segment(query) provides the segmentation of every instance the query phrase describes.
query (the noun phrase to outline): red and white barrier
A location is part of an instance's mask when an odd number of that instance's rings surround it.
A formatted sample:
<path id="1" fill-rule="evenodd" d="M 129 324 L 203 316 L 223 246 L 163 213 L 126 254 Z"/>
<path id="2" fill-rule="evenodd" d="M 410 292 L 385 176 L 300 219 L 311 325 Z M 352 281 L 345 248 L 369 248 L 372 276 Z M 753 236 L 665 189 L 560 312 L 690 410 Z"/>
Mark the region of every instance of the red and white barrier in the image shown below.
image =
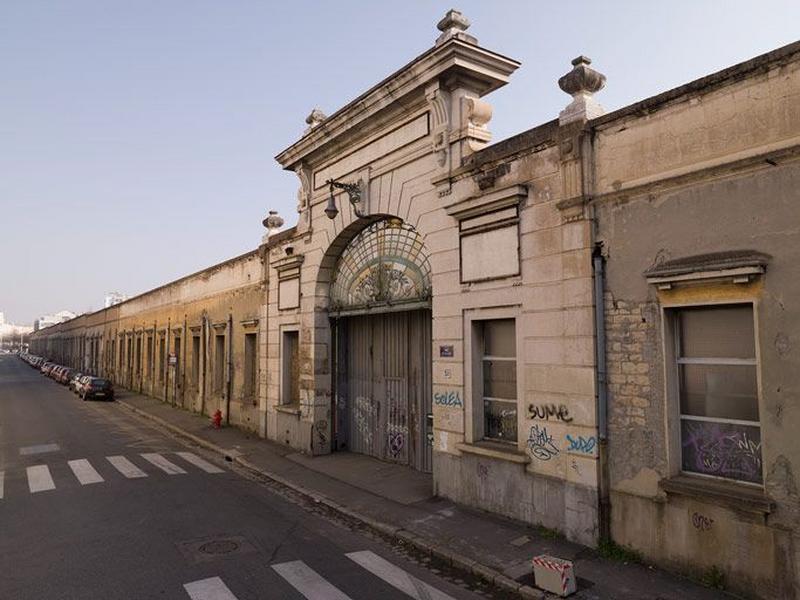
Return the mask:
<path id="1" fill-rule="evenodd" d="M 567 596 L 575 592 L 577 588 L 573 565 L 572 561 L 568 561 L 547 555 L 539 555 L 532 559 L 535 581 L 537 586 L 545 590 L 559 595 L 563 597 Z"/>

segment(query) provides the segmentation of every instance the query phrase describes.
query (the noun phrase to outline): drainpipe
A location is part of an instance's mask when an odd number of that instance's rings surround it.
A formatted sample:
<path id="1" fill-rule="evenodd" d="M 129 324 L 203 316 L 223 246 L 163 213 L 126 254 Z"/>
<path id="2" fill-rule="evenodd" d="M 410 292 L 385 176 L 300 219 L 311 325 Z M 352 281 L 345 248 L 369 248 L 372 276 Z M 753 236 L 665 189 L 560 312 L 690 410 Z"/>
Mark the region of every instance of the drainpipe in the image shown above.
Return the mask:
<path id="1" fill-rule="evenodd" d="M 230 406 L 232 390 L 233 351 L 233 323 L 232 314 L 229 312 L 228 323 L 228 357 L 226 385 L 226 409 L 225 414 L 226 424 L 230 425 Z"/>
<path id="2" fill-rule="evenodd" d="M 165 335 L 165 352 L 166 356 L 162 359 L 166 361 L 166 365 L 163 365 L 165 374 L 164 383 L 164 402 L 168 404 L 169 400 L 168 390 L 169 388 L 169 356 L 170 340 L 171 322 L 171 318 L 168 319 Z"/>
<path id="3" fill-rule="evenodd" d="M 206 387 L 207 381 L 207 352 L 208 342 L 207 338 L 208 334 L 208 325 L 207 316 L 204 310 L 201 325 L 201 354 L 200 387 L 200 415 L 205 414 Z"/>
<path id="4" fill-rule="evenodd" d="M 606 341 L 604 303 L 605 276 L 604 267 L 605 260 L 602 255 L 602 243 L 597 243 L 593 253 L 594 293 L 595 299 L 595 335 L 597 365 L 596 369 L 598 434 L 599 440 L 598 448 L 599 468 L 599 514 L 600 536 L 601 540 L 610 540 L 610 510 L 608 457 L 607 384 Z"/>

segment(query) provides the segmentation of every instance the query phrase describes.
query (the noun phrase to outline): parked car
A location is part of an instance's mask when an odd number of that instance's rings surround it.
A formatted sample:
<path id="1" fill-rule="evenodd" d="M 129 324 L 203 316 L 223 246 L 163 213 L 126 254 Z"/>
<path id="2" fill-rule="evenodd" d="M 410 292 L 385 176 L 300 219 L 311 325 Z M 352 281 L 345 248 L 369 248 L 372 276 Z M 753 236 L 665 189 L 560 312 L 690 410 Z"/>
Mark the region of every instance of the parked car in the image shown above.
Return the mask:
<path id="1" fill-rule="evenodd" d="M 45 375 L 49 375 L 50 371 L 56 366 L 54 363 L 49 362 L 45 362 L 42 366 L 41 369 L 41 373 Z"/>
<path id="2" fill-rule="evenodd" d="M 83 391 L 86 384 L 90 381 L 92 377 L 88 375 L 83 375 L 76 383 L 74 387 L 75 393 L 82 397 Z"/>
<path id="3" fill-rule="evenodd" d="M 114 400 L 114 392 L 113 385 L 110 380 L 96 377 L 89 377 L 83 386 L 81 396 L 82 400 L 95 399 Z"/>
<path id="4" fill-rule="evenodd" d="M 61 372 L 57 381 L 63 385 L 68 385 L 71 379 L 75 372 L 75 370 L 68 367 L 65 367 Z"/>
<path id="5" fill-rule="evenodd" d="M 68 383 L 70 390 L 77 393 L 76 387 L 81 379 L 85 376 L 81 372 L 74 372 L 70 379 Z"/>

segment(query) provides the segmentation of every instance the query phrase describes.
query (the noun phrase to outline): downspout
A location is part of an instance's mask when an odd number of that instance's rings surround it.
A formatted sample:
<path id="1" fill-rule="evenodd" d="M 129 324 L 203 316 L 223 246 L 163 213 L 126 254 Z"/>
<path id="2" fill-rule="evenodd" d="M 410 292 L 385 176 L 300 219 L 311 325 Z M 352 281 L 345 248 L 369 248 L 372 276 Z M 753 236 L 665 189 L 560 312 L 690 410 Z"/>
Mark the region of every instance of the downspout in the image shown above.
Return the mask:
<path id="1" fill-rule="evenodd" d="M 207 383 L 207 357 L 208 339 L 207 341 L 208 331 L 207 316 L 204 310 L 201 326 L 201 356 L 202 360 L 200 376 L 201 380 L 200 385 L 200 415 L 205 414 L 206 387 Z"/>
<path id="2" fill-rule="evenodd" d="M 602 244 L 597 242 L 593 254 L 594 292 L 595 300 L 595 323 L 596 359 L 597 363 L 596 372 L 597 398 L 598 398 L 597 414 L 599 445 L 599 508 L 600 540 L 610 540 L 610 509 L 609 486 L 608 449 L 608 430 L 607 409 L 608 411 L 605 315 L 604 306 L 605 272 L 605 260 L 602 254 Z"/>
<path id="3" fill-rule="evenodd" d="M 229 313 L 228 322 L 228 357 L 226 385 L 226 409 L 225 414 L 226 424 L 230 425 L 230 405 L 232 390 L 233 351 L 233 322 L 232 313 Z"/>

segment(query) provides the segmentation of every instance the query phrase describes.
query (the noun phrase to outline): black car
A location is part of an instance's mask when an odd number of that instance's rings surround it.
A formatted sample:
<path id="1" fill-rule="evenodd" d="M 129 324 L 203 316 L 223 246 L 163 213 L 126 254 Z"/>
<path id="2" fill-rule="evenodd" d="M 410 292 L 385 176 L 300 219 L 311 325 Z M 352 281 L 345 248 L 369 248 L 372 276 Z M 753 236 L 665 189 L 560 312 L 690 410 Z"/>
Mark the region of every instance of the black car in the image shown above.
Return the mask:
<path id="1" fill-rule="evenodd" d="M 91 377 L 89 381 L 83 384 L 80 391 L 81 400 L 94 399 L 114 400 L 114 391 L 112 382 L 110 380 L 96 377 Z"/>

